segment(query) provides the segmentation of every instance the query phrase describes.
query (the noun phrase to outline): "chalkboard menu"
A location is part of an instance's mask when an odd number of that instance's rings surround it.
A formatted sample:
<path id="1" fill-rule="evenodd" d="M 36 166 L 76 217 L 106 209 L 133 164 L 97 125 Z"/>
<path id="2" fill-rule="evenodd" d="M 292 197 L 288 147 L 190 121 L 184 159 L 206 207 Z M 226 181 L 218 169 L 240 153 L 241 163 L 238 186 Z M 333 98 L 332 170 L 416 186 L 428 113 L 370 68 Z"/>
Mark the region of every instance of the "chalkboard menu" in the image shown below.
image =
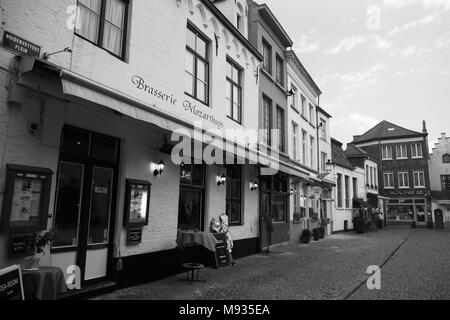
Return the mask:
<path id="1" fill-rule="evenodd" d="M 229 267 L 231 263 L 228 249 L 227 248 L 226 234 L 224 233 L 216 233 L 214 235 L 219 242 L 216 246 L 215 250 L 215 254 L 216 264 L 217 269 L 220 269 L 225 267 Z"/>
<path id="2" fill-rule="evenodd" d="M 24 295 L 23 284 L 20 267 L 17 265 L 4 269 L 0 270 L 0 301 L 13 300 L 24 300 Z"/>

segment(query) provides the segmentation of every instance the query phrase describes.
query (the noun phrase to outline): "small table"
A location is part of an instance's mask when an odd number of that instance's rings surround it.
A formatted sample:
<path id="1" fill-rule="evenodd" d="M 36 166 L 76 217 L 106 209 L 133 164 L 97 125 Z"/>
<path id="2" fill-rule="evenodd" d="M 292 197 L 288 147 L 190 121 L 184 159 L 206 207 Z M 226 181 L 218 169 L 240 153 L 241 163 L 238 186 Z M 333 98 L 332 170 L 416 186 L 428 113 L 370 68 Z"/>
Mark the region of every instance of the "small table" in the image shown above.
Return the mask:
<path id="1" fill-rule="evenodd" d="M 39 267 L 39 269 L 35 271 L 31 271 L 23 270 L 22 275 L 25 296 L 28 301 L 28 299 L 49 300 L 57 300 L 59 294 L 66 292 L 66 283 L 64 273 L 60 268 L 54 267 Z"/>

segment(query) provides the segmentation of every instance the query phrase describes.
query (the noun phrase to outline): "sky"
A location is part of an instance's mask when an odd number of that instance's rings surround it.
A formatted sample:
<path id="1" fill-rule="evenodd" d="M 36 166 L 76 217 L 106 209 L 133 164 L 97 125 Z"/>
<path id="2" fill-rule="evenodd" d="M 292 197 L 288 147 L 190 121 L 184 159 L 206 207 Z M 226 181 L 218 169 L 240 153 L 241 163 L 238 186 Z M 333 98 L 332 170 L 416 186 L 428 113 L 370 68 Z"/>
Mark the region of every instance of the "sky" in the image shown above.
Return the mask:
<path id="1" fill-rule="evenodd" d="M 323 93 L 319 104 L 333 116 L 330 129 L 332 137 L 346 144 L 352 141 L 352 136 L 364 133 L 382 120 L 386 120 L 415 131 L 422 131 L 422 120 L 427 121 L 430 149 L 444 131 L 450 136 L 450 0 L 321 0 L 257 0 L 259 4 L 266 3 L 277 17 L 294 42 L 293 48 Z"/>

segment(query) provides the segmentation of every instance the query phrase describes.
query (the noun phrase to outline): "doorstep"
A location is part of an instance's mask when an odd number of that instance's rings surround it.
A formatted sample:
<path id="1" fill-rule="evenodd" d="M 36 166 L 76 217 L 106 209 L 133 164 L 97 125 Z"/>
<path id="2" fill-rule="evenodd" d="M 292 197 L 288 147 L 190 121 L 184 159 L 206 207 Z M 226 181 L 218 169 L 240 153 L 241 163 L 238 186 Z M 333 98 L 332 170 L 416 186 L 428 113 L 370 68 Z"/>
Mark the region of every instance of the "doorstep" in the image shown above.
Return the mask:
<path id="1" fill-rule="evenodd" d="M 104 281 L 102 282 L 86 286 L 80 290 L 69 291 L 60 295 L 58 298 L 60 300 L 79 300 L 87 298 L 91 296 L 96 295 L 104 294 L 112 292 L 118 288 L 117 283 L 113 281 Z"/>

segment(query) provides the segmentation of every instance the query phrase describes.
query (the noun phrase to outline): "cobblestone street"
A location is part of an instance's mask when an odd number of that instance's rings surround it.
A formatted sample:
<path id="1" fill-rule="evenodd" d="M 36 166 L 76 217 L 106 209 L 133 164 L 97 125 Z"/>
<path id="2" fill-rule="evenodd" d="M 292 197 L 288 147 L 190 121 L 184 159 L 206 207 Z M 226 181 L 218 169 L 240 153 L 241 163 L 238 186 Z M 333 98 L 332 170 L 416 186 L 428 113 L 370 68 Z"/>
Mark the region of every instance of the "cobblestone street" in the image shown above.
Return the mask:
<path id="1" fill-rule="evenodd" d="M 361 235 L 350 233 L 334 235 L 318 242 L 312 242 L 308 245 L 301 244 L 277 247 L 270 256 L 256 255 L 239 260 L 233 268 L 219 270 L 211 269 L 203 270 L 199 277 L 207 282 L 190 284 L 181 280 L 185 275 L 181 274 L 156 282 L 119 290 L 95 299 L 120 299 L 132 300 L 139 299 L 162 300 L 210 300 L 246 299 L 250 300 L 269 299 L 267 300 L 303 299 L 450 299 L 450 276 L 447 269 L 450 264 L 450 232 L 393 227 Z M 365 273 L 369 265 L 381 266 L 382 290 L 368 291 L 365 282 L 368 277 Z"/>

